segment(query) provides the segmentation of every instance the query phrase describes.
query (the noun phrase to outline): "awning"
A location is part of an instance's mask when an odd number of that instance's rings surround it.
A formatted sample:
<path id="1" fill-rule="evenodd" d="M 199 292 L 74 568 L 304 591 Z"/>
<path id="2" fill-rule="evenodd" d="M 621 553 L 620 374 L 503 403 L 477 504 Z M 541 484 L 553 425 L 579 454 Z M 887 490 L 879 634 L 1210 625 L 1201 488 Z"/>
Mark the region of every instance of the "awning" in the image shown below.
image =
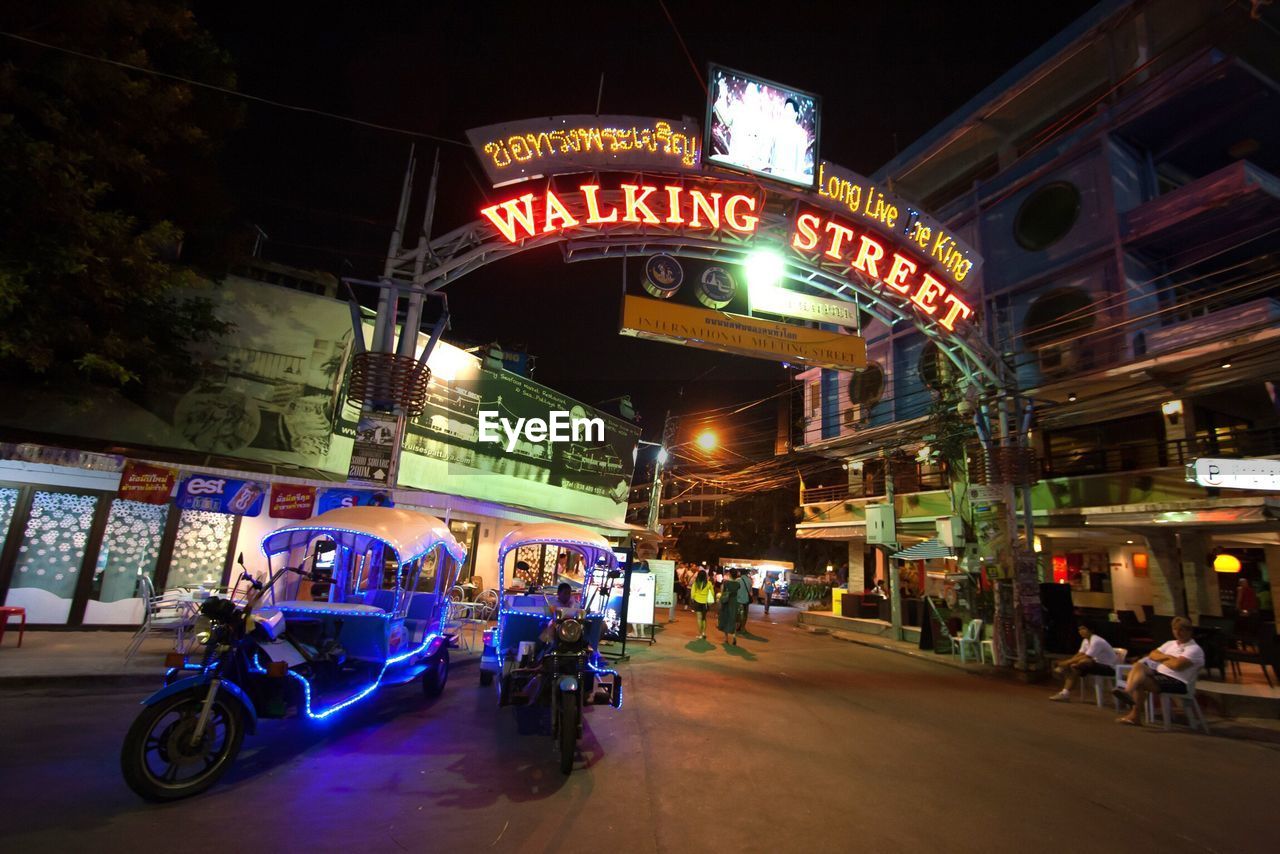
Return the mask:
<path id="1" fill-rule="evenodd" d="M 921 560 L 937 558 L 955 558 L 955 553 L 953 549 L 942 544 L 936 539 L 929 539 L 890 556 L 895 559 L 912 560 Z"/>
<path id="2" fill-rule="evenodd" d="M 800 539 L 842 540 L 861 539 L 866 538 L 866 526 L 864 521 L 859 523 L 814 523 L 797 525 L 795 531 L 795 538 Z"/>

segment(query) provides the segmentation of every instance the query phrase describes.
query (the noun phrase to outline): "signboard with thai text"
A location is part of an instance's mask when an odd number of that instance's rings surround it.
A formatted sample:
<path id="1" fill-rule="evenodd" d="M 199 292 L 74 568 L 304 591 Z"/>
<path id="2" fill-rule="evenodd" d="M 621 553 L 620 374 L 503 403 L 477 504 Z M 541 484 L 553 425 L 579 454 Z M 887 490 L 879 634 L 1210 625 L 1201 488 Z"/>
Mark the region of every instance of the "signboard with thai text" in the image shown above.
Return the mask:
<path id="1" fill-rule="evenodd" d="M 287 484 L 272 484 L 269 514 L 271 518 L 302 520 L 310 518 L 314 512 L 316 497 L 316 490 L 314 486 Z"/>
<path id="2" fill-rule="evenodd" d="M 158 505 L 168 503 L 177 479 L 177 473 L 173 468 L 143 464 L 131 460 L 126 463 L 122 472 L 118 493 L 119 499 Z"/>
<path id="3" fill-rule="evenodd" d="M 757 358 L 849 370 L 865 367 L 866 362 L 865 340 L 858 336 L 792 325 L 628 295 L 623 298 L 622 334 Z"/>

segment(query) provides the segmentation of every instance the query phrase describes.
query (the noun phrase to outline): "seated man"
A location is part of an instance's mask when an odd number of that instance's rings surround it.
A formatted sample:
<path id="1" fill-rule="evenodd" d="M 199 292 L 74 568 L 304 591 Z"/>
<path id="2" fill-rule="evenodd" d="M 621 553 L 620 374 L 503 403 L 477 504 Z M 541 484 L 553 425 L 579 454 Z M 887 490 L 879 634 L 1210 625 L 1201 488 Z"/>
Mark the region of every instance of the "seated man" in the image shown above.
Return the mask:
<path id="1" fill-rule="evenodd" d="M 558 611 L 566 617 L 579 617 L 582 609 L 573 591 L 572 585 L 567 582 L 561 582 L 557 588 L 556 598 L 548 601 L 548 611 L 552 619 L 544 628 L 541 633 L 539 639 L 541 643 L 545 644 L 551 641 L 554 618 Z"/>
<path id="2" fill-rule="evenodd" d="M 1136 664 L 1129 673 L 1126 688 L 1116 688 L 1114 694 L 1123 704 L 1132 705 L 1130 712 L 1116 720 L 1120 723 L 1135 726 L 1140 725 L 1140 711 L 1148 695 L 1161 693 L 1186 694 L 1188 684 L 1205 664 L 1205 653 L 1192 637 L 1192 624 L 1186 617 L 1174 617 L 1171 625 L 1175 639 L 1166 643 Z"/>
<path id="3" fill-rule="evenodd" d="M 1116 657 L 1114 650 L 1106 640 L 1092 632 L 1087 625 L 1082 624 L 1077 628 L 1082 641 L 1079 652 L 1054 666 L 1054 672 L 1066 677 L 1062 690 L 1049 698 L 1054 701 L 1064 702 L 1069 701 L 1071 694 L 1081 677 L 1087 675 L 1114 676 L 1115 671 Z"/>

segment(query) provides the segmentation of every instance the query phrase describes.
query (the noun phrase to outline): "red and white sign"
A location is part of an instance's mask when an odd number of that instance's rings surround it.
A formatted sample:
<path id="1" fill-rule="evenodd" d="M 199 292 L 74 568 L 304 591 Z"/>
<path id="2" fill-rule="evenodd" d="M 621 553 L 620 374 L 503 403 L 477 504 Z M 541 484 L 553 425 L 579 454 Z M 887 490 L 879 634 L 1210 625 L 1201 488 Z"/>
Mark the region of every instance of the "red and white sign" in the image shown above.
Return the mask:
<path id="1" fill-rule="evenodd" d="M 169 502 L 178 475 L 174 469 L 129 461 L 124 465 L 117 494 L 120 499 L 150 504 L 165 504 Z"/>
<path id="2" fill-rule="evenodd" d="M 272 518 L 303 520 L 310 518 L 313 514 L 316 498 L 316 488 L 312 486 L 273 484 L 271 488 L 271 498 L 269 514 Z"/>

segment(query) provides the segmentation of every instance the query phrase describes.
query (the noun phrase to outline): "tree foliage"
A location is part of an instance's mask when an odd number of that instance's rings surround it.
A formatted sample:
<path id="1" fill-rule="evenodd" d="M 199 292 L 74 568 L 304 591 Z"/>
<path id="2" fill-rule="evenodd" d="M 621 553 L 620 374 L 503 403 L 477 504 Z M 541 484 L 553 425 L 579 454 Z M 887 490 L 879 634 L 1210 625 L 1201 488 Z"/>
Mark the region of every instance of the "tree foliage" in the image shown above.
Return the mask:
<path id="1" fill-rule="evenodd" d="M 7 372 L 54 385 L 82 379 L 120 387 L 182 372 L 188 347 L 226 331 L 207 300 L 183 297 L 180 290 L 194 283 L 195 276 L 175 262 L 186 228 L 207 228 L 226 205 L 212 177 L 218 138 L 238 121 L 238 109 L 223 96 L 196 94 L 189 85 L 52 49 L 5 39 L 0 75 L 0 366 Z M 235 84 L 229 61 L 196 22 L 184 3 L 161 0 L 56 0 L 52 3 L 12 4 L 6 29 L 70 51 L 229 87 Z"/>

